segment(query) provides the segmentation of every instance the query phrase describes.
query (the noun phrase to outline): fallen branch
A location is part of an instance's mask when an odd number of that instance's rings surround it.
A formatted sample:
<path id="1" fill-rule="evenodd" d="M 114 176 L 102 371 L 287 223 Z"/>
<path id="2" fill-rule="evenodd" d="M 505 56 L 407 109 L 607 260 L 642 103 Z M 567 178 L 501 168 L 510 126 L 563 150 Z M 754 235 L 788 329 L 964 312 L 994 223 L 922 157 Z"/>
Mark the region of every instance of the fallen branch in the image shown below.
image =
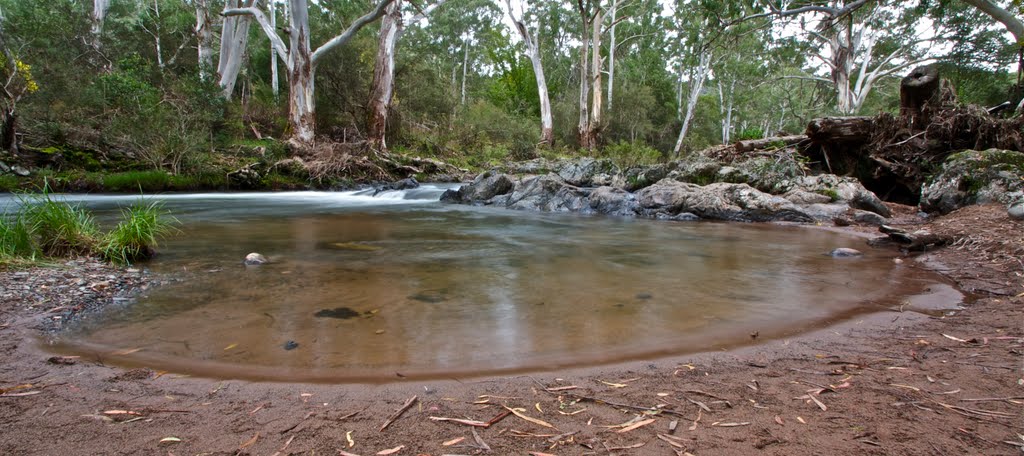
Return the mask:
<path id="1" fill-rule="evenodd" d="M 380 427 L 379 432 L 382 432 L 401 416 L 405 412 L 417 401 L 418 397 L 419 396 L 415 395 L 410 398 L 394 413 L 390 416 L 384 424 Z"/>

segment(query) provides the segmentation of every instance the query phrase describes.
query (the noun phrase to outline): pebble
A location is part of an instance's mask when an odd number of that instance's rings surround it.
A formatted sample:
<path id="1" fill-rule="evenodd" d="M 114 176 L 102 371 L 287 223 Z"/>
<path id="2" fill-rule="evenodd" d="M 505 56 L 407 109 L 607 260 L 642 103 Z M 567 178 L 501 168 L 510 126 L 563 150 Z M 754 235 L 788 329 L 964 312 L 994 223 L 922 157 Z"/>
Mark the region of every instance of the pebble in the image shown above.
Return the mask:
<path id="1" fill-rule="evenodd" d="M 849 248 L 836 248 L 829 253 L 829 255 L 835 258 L 841 258 L 858 257 L 863 255 L 863 253 L 855 249 Z"/>
<path id="2" fill-rule="evenodd" d="M 248 266 L 260 265 L 268 263 L 268 260 L 262 255 L 258 253 L 254 252 L 247 254 L 243 262 L 243 263 Z"/>

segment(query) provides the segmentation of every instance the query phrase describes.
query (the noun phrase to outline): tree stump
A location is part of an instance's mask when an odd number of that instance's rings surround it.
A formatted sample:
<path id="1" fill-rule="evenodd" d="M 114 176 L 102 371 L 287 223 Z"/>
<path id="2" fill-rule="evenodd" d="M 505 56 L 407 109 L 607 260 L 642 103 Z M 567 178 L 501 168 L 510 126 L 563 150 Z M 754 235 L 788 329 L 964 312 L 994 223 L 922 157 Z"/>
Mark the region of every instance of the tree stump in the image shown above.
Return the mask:
<path id="1" fill-rule="evenodd" d="M 929 122 L 930 114 L 926 107 L 933 109 L 955 105 L 957 101 L 956 91 L 947 79 L 942 79 L 937 66 L 933 65 L 927 65 L 916 68 L 900 81 L 900 116 L 911 120 L 911 126 L 915 129 L 926 126 Z"/>

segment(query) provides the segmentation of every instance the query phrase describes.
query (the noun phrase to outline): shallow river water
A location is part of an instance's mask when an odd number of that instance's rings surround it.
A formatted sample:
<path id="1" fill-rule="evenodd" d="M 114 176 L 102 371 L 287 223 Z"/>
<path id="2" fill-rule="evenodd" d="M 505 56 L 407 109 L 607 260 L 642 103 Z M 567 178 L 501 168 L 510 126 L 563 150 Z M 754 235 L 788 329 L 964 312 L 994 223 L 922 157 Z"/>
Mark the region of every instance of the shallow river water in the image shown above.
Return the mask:
<path id="1" fill-rule="evenodd" d="M 134 301 L 83 318 L 60 336 L 53 349 L 131 365 L 211 377 L 299 381 L 384 381 L 401 376 L 430 377 L 479 375 L 589 365 L 725 348 L 750 343 L 756 331 L 759 341 L 813 329 L 857 313 L 894 305 L 938 282 L 938 277 L 892 262 L 892 253 L 870 249 L 858 238 L 807 227 L 699 222 L 673 222 L 520 212 L 437 203 L 444 187 L 428 185 L 408 192 L 364 193 L 193 194 L 159 196 L 181 222 L 181 232 L 161 245 L 158 257 L 145 266 L 162 273 L 185 272 L 189 280 L 158 287 Z M 139 197 L 75 196 L 107 220 Z M 867 254 L 860 258 L 831 258 L 825 254 L 836 247 L 856 247 Z M 240 261 L 249 252 L 263 253 L 272 263 L 245 268 Z"/>

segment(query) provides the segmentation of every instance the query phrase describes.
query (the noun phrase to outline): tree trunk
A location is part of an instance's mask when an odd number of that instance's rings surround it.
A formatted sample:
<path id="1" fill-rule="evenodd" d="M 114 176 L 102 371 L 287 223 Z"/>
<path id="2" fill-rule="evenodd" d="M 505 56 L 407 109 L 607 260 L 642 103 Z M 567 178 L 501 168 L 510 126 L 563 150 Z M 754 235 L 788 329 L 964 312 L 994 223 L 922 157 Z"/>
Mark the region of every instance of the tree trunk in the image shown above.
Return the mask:
<path id="1" fill-rule="evenodd" d="M 788 146 L 800 143 L 809 139 L 806 135 L 791 135 L 793 136 L 767 137 L 763 139 L 751 140 L 745 140 L 736 142 L 734 146 L 737 152 L 746 152 L 764 149 L 775 146 Z"/>
<path id="2" fill-rule="evenodd" d="M 398 34 L 402 26 L 401 7 L 401 1 L 399 0 L 389 5 L 382 20 L 379 35 L 378 46 L 371 89 L 371 94 L 368 107 L 369 115 L 367 126 L 368 141 L 376 147 L 383 149 L 387 147 L 385 138 L 389 108 L 392 100 L 394 85 L 395 53 Z"/>
<path id="3" fill-rule="evenodd" d="M 617 15 L 618 0 L 613 0 L 611 11 L 611 22 L 612 24 L 610 28 L 608 62 L 609 65 L 607 89 L 608 107 L 609 112 L 611 113 L 613 106 L 614 83 L 615 73 L 615 56 L 617 45 L 616 39 Z"/>
<path id="4" fill-rule="evenodd" d="M 712 56 L 710 51 L 704 49 L 700 55 L 700 62 L 697 69 L 691 72 L 689 95 L 685 111 L 682 117 L 682 126 L 673 151 L 674 156 L 678 157 L 681 153 L 684 142 L 694 115 L 696 106 L 703 88 L 704 83 L 710 71 L 711 61 Z M 682 105 L 679 110 L 682 111 Z"/>
<path id="5" fill-rule="evenodd" d="M 2 114 L 2 127 L 0 127 L 0 146 L 4 150 L 8 151 L 12 154 L 17 155 L 18 151 L 17 136 L 17 116 L 13 109 L 5 108 Z"/>
<path id="6" fill-rule="evenodd" d="M 306 0 L 290 0 L 290 41 L 289 56 L 291 60 L 289 79 L 290 100 L 289 105 L 289 114 L 292 131 L 292 137 L 303 143 L 312 143 L 315 133 L 315 99 L 314 76 L 315 68 L 311 53 L 310 38 L 310 31 L 308 17 L 308 6 Z"/>
<path id="7" fill-rule="evenodd" d="M 464 47 L 463 51 L 464 51 L 462 71 L 461 90 L 461 99 L 460 104 L 464 106 L 466 103 L 466 84 L 468 63 L 469 49 L 469 42 L 468 37 L 464 41 L 463 45 Z"/>
<path id="8" fill-rule="evenodd" d="M 279 93 L 278 55 L 275 47 L 272 43 L 270 46 L 271 60 L 271 81 L 272 91 L 275 101 L 278 99 Z M 268 2 L 270 17 L 270 23 L 272 28 L 276 30 L 276 26 L 277 22 L 276 17 L 276 9 L 275 7 L 276 1 L 272 0 Z"/>
<path id="9" fill-rule="evenodd" d="M 534 71 L 540 104 L 541 118 L 541 133 L 540 144 L 549 146 L 554 144 L 553 125 L 550 100 L 540 52 L 535 39 L 531 35 L 522 21 L 515 16 L 510 0 L 506 0 L 507 13 L 523 40 Z"/>
<path id="10" fill-rule="evenodd" d="M 101 38 L 105 18 L 110 6 L 110 0 L 93 0 L 94 6 L 91 18 L 91 26 L 92 46 L 97 52 L 102 48 Z"/>
<path id="11" fill-rule="evenodd" d="M 728 91 L 724 91 L 721 81 L 718 82 L 718 88 L 720 100 L 720 112 L 722 115 L 722 127 L 721 131 L 723 144 L 728 144 L 731 140 L 732 123 L 734 96 L 735 80 L 730 82 Z"/>
<path id="12" fill-rule="evenodd" d="M 602 67 L 600 49 L 601 45 L 602 11 L 599 7 L 594 15 L 591 48 L 591 55 L 592 59 L 591 70 L 591 75 L 593 79 L 592 90 L 592 99 L 591 114 L 588 134 L 591 148 L 596 147 L 599 142 L 599 134 L 602 127 L 602 112 L 603 108 L 602 91 L 602 82 L 601 69 Z"/>
<path id="13" fill-rule="evenodd" d="M 874 117 L 861 116 L 857 117 L 827 117 L 815 119 L 808 124 L 805 134 L 816 144 L 823 144 L 831 142 L 865 142 L 870 139 L 874 121 Z"/>
<path id="14" fill-rule="evenodd" d="M 253 17 L 245 15 L 229 16 L 224 19 L 221 37 L 221 45 L 219 62 L 218 66 L 219 84 L 222 89 L 225 98 L 230 99 L 246 53 L 250 25 Z M 237 8 L 253 7 L 254 0 L 228 0 L 225 5 L 225 10 Z"/>
<path id="15" fill-rule="evenodd" d="M 210 77 L 210 73 L 213 69 L 213 56 L 214 52 L 213 47 L 213 33 L 208 0 L 196 0 L 196 18 L 197 18 L 195 31 L 197 39 L 198 58 L 199 72 L 201 79 L 206 80 Z"/>
<path id="16" fill-rule="evenodd" d="M 579 68 L 580 91 L 579 92 L 579 107 L 578 138 L 581 148 L 589 150 L 593 148 L 590 125 L 589 105 L 590 99 L 589 88 L 590 80 L 588 59 L 590 50 L 589 23 L 587 20 L 587 15 L 585 11 L 581 11 L 583 21 L 581 37 Z"/>

